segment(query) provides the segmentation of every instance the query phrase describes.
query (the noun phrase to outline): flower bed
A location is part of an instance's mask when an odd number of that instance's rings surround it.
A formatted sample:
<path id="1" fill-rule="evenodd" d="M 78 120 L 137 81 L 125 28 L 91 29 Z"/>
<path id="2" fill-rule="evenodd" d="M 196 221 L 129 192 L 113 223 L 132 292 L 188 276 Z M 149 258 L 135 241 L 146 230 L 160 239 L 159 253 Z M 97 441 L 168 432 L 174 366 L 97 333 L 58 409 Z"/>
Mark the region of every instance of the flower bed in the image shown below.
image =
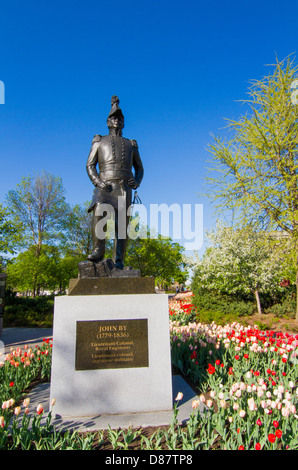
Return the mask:
<path id="1" fill-rule="evenodd" d="M 230 449 L 269 449 L 273 448 L 294 449 L 298 448 L 298 416 L 296 412 L 298 397 L 297 379 L 298 351 L 298 335 L 293 335 L 260 330 L 256 327 L 246 327 L 236 322 L 222 327 L 213 323 L 209 325 L 197 323 L 182 324 L 175 320 L 170 322 L 170 329 L 173 363 L 184 374 L 192 379 L 198 386 L 202 393 L 198 402 L 204 403 L 209 415 L 209 423 L 221 448 Z"/>
<path id="2" fill-rule="evenodd" d="M 191 321 L 195 320 L 197 313 L 195 306 L 192 303 L 192 299 L 193 295 L 191 291 L 186 293 L 177 294 L 174 298 L 169 301 L 169 310 L 170 320 L 175 321 L 179 321 L 180 325 L 183 324 L 187 325 Z"/>
<path id="3" fill-rule="evenodd" d="M 50 381 L 51 359 L 51 341 L 45 341 L 41 347 L 17 349 L 0 358 L 0 449 L 143 449 L 148 450 L 232 449 L 258 450 L 265 449 L 298 449 L 298 422 L 297 407 L 298 395 L 297 370 L 298 336 L 261 330 L 256 327 L 246 327 L 236 322 L 223 326 L 212 323 L 208 325 L 190 321 L 196 313 L 191 303 L 191 296 L 170 302 L 169 313 L 172 363 L 197 386 L 199 398 L 193 402 L 193 411 L 188 422 L 182 426 L 178 424 L 179 415 L 177 406 L 182 397 L 178 394 L 172 422 L 169 426 L 156 429 L 107 430 L 99 433 L 84 434 L 67 432 L 63 434 L 53 429 L 50 412 L 44 425 L 40 423 L 44 412 L 40 406 L 29 412 L 28 390 L 32 383 L 42 380 Z"/>

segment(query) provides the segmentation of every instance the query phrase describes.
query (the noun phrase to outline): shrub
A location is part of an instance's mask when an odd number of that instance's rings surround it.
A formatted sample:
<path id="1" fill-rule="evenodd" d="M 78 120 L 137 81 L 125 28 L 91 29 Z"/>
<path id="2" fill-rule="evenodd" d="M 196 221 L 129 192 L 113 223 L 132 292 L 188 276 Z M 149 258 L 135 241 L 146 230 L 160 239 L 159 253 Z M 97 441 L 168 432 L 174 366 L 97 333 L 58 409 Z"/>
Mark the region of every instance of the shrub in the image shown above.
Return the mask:
<path id="1" fill-rule="evenodd" d="M 221 312 L 222 315 L 230 315 L 235 317 L 249 315 L 253 314 L 256 309 L 254 300 L 250 296 L 242 297 L 235 295 L 221 294 L 217 292 L 213 291 L 209 291 L 205 289 L 196 288 L 194 291 L 194 295 L 193 302 L 199 312 Z"/>
<path id="2" fill-rule="evenodd" d="M 296 311 L 296 300 L 294 296 L 290 294 L 289 294 L 285 296 L 285 297 L 281 302 L 273 305 L 267 309 L 266 308 L 266 313 L 272 313 L 279 317 L 290 315 L 295 315 Z"/>
<path id="3" fill-rule="evenodd" d="M 25 327 L 52 327 L 53 323 L 53 313 L 54 303 L 53 296 L 42 296 L 33 298 L 27 297 L 18 297 L 14 294 L 8 291 L 5 297 L 4 323 L 4 327 L 22 326 Z"/>

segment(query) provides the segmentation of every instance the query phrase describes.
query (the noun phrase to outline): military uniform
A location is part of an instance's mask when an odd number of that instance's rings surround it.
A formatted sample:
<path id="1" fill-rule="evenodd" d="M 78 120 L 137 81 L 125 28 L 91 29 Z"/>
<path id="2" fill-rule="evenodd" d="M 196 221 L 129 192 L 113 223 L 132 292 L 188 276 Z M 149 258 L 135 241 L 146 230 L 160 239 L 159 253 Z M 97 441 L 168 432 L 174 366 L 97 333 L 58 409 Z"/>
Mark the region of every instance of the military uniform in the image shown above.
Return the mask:
<path id="1" fill-rule="evenodd" d="M 96 216 L 96 210 L 97 204 L 108 204 L 112 206 L 115 212 L 115 233 L 114 252 L 113 257 L 117 267 L 123 268 L 127 241 L 127 234 L 125 239 L 118 238 L 118 230 L 119 210 L 125 211 L 124 219 L 126 222 L 125 235 L 129 219 L 128 209 L 132 201 L 132 188 L 136 189 L 140 184 L 142 180 L 144 172 L 136 141 L 127 139 L 119 135 L 114 135 L 110 134 L 105 136 L 95 135 L 93 139 L 91 149 L 88 158 L 86 167 L 88 175 L 95 187 L 91 204 L 88 210 L 89 212 L 93 211 L 92 233 L 93 243 L 93 251 L 89 259 L 95 261 L 103 259 L 105 248 L 105 240 L 99 240 L 95 233 L 95 228 L 100 218 Z M 121 111 L 116 103 L 109 116 Z M 125 205 L 120 209 L 118 205 L 119 202 L 118 197 L 122 197 Z M 98 164 L 99 173 L 96 168 Z"/>
<path id="2" fill-rule="evenodd" d="M 117 210 L 118 196 L 126 195 L 127 207 L 131 205 L 131 200 L 132 188 L 127 185 L 128 179 L 135 178 L 137 188 L 140 184 L 143 177 L 143 166 L 140 157 L 136 141 L 126 139 L 121 136 L 113 136 L 109 135 L 105 136 L 95 135 L 93 139 L 91 148 L 87 163 L 87 172 L 92 182 L 95 186 L 93 193 L 92 201 L 88 211 L 92 211 L 97 203 L 111 204 Z M 105 183 L 113 187 L 111 191 L 105 190 Z M 95 170 L 98 163 L 99 173 Z M 132 172 L 133 167 L 135 171 L 135 176 Z"/>

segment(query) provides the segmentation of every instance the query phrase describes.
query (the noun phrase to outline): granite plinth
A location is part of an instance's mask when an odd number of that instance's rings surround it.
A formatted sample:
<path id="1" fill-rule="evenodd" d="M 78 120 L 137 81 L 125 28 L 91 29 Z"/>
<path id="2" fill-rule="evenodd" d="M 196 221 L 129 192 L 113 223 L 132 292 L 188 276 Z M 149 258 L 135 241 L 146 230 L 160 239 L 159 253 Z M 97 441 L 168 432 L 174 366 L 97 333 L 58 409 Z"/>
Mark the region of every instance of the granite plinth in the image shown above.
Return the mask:
<path id="1" fill-rule="evenodd" d="M 147 295 L 116 295 L 106 296 L 102 302 L 94 296 L 60 296 L 55 298 L 53 338 L 53 349 L 50 397 L 56 400 L 54 411 L 56 415 L 62 417 L 117 415 L 121 414 L 173 410 L 170 342 L 168 312 L 168 295 Z M 111 366 L 112 362 L 117 363 L 117 368 Z M 89 334 L 83 334 L 87 326 Z M 83 361 L 84 367 L 79 366 Z"/>
<path id="2" fill-rule="evenodd" d="M 151 294 L 155 293 L 155 281 L 154 277 L 100 277 L 94 277 L 92 278 L 86 278 L 70 279 L 68 293 L 69 296 L 77 295 L 101 295 L 134 294 Z"/>

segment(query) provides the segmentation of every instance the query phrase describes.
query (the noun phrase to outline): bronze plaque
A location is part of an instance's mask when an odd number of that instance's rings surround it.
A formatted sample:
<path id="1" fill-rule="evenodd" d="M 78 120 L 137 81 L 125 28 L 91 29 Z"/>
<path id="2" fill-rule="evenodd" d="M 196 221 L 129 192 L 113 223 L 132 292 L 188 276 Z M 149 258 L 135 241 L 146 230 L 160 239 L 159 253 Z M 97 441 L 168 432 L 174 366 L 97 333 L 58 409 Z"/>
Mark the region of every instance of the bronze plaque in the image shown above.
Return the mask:
<path id="1" fill-rule="evenodd" d="M 148 328 L 147 319 L 136 319 L 134 320 L 107 320 L 77 321 L 76 328 L 76 347 L 75 370 L 81 370 L 105 369 L 149 367 L 148 346 Z"/>

